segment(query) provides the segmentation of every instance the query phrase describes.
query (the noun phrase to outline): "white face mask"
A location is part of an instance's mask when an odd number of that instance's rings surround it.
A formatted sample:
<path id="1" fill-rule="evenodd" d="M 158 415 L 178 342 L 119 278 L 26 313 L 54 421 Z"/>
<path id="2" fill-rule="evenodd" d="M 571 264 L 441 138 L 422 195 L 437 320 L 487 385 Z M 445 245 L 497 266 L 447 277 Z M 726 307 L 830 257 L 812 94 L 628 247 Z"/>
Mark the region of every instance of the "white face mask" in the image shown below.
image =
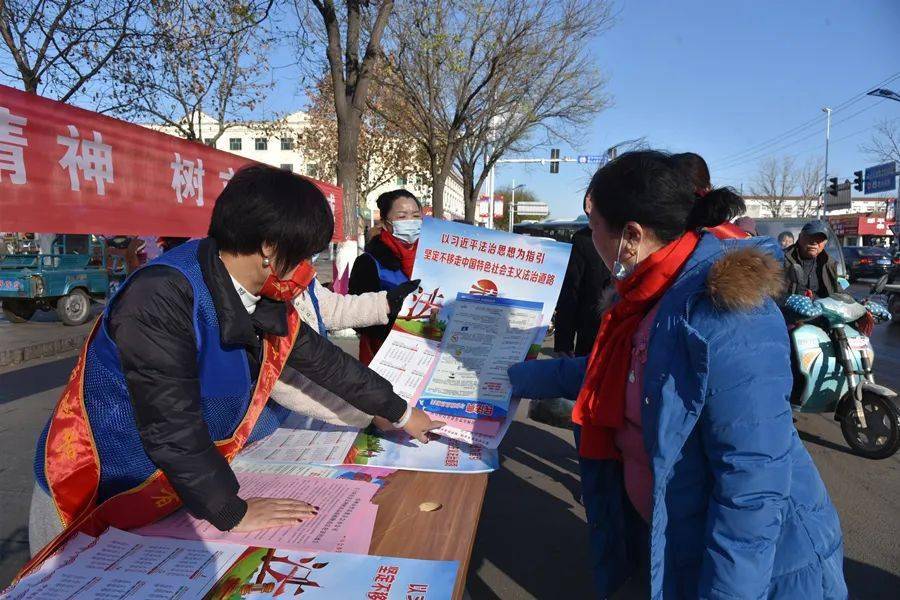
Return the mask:
<path id="1" fill-rule="evenodd" d="M 418 239 L 420 234 L 422 223 L 422 219 L 408 219 L 404 220 L 399 220 L 392 223 L 393 230 L 392 235 L 398 239 L 411 244 L 415 243 Z"/>

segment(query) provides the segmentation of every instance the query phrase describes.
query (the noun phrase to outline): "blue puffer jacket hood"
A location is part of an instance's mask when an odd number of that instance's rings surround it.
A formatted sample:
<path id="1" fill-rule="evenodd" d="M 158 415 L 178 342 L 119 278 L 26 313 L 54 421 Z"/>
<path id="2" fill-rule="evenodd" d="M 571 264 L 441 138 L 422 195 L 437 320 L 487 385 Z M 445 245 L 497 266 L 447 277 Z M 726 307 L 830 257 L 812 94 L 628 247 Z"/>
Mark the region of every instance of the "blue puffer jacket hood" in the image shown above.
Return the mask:
<path id="1" fill-rule="evenodd" d="M 641 416 L 643 439 L 652 474 L 652 501 L 648 555 L 651 597 L 656 598 L 847 598 L 842 569 L 843 551 L 839 521 L 823 483 L 793 425 L 789 397 L 792 385 L 787 328 L 775 301 L 782 287 L 781 253 L 769 238 L 721 241 L 708 234 L 703 237 L 679 277 L 658 304 L 644 370 Z M 626 572 L 622 542 L 631 536 L 619 503 L 602 496 L 621 492 L 621 478 L 621 470 L 607 469 L 591 490 L 585 489 L 585 505 L 605 507 L 587 515 L 595 535 L 608 537 L 599 545 L 609 551 L 603 565 L 613 571 Z M 582 379 L 584 361 L 534 361 L 509 371 L 517 392 L 528 395 L 576 395 Z M 566 376 L 553 387 L 547 377 Z"/>

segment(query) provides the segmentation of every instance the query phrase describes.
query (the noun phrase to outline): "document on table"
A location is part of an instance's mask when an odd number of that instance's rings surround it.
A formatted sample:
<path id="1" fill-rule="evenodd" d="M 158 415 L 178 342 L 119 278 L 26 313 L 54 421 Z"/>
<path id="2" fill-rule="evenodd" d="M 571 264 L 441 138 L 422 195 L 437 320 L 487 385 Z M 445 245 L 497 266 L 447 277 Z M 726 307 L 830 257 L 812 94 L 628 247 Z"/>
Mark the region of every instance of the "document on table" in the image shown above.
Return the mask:
<path id="1" fill-rule="evenodd" d="M 112 528 L 64 564 L 48 571 L 43 579 L 23 581 L 12 590 L 8 598 L 27 600 L 66 600 L 159 599 L 202 598 L 215 585 L 219 578 L 246 550 L 245 546 L 226 544 L 211 544 L 159 538 L 149 538 Z"/>
<path id="2" fill-rule="evenodd" d="M 294 413 L 274 432 L 265 438 L 246 447 L 239 455 L 242 462 L 269 462 L 319 464 L 327 465 L 340 464 L 355 440 L 359 430 L 353 427 L 333 425 L 312 419 L 304 415 Z"/>
<path id="3" fill-rule="evenodd" d="M 370 500 L 380 488 L 377 484 L 364 481 L 243 472 L 237 472 L 241 497 L 246 498 L 257 497 L 290 498 L 300 500 L 319 507 L 319 515 L 307 519 L 295 526 L 275 528 L 243 533 L 220 531 L 207 521 L 198 519 L 183 509 L 156 523 L 140 528 L 137 534 L 249 544 L 260 546 L 272 545 L 284 549 L 314 549 L 326 551 L 367 553 L 370 544 L 377 508 Z"/>
<path id="4" fill-rule="evenodd" d="M 78 554 L 95 542 L 95 538 L 77 532 L 60 550 L 42 563 L 38 569 L 20 580 L 14 588 L 9 588 L 0 593 L 0 599 L 19 600 L 27 595 L 30 589 L 40 587 L 54 571 L 73 561 Z"/>
<path id="5" fill-rule="evenodd" d="M 249 546 L 239 544 L 146 537 L 110 528 L 98 538 L 89 538 L 74 551 L 67 548 L 67 559 L 61 563 L 46 562 L 35 576 L 27 578 L 5 592 L 2 598 L 36 600 L 255 600 L 302 595 L 307 600 L 327 600 L 353 598 L 449 600 L 452 596 L 459 564 L 455 561 L 436 561 Z"/>
<path id="6" fill-rule="evenodd" d="M 384 467 L 374 467 L 351 465 L 327 466 L 269 462 L 242 462 L 239 458 L 232 462 L 232 467 L 236 472 L 240 471 L 257 473 L 261 473 L 342 479 L 370 482 L 382 487 L 388 483 L 388 478 L 397 470 Z"/>
<path id="7" fill-rule="evenodd" d="M 390 467 L 395 469 L 434 472 L 465 473 L 478 473 L 495 471 L 499 466 L 499 458 L 496 450 L 465 444 L 453 439 L 436 438 L 423 445 L 403 431 L 385 432 L 375 431 L 371 429 L 361 432 L 346 460 L 347 464 Z"/>

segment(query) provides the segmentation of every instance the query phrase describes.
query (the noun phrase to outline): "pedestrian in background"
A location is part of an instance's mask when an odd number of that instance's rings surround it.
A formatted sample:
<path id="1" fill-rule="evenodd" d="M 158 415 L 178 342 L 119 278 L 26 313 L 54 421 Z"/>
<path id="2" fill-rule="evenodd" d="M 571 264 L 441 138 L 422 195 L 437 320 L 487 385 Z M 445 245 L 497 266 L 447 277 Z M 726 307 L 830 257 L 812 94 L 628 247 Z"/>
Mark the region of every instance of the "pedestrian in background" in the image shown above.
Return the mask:
<path id="1" fill-rule="evenodd" d="M 795 239 L 793 233 L 789 231 L 784 231 L 778 235 L 777 240 L 780 247 L 784 250 L 791 246 L 795 243 Z"/>
<path id="2" fill-rule="evenodd" d="M 590 352 L 600 324 L 600 301 L 602 292 L 610 282 L 610 274 L 598 257 L 592 241 L 592 233 L 590 227 L 585 227 L 576 232 L 572 239 L 572 250 L 556 308 L 554 342 L 554 352 L 571 356 L 579 356 L 586 355 Z M 587 194 L 582 203 L 586 214 Z"/>
<path id="3" fill-rule="evenodd" d="M 721 239 L 705 229 L 728 220 L 743 209 L 743 201 L 728 189 L 712 189 L 701 195 L 668 154 L 643 150 L 625 154 L 598 171 L 591 182 L 590 217 L 595 247 L 615 280 L 619 299 L 606 311 L 583 378 L 572 360 L 536 361 L 509 369 L 515 393 L 522 387 L 539 387 L 543 379 L 572 377 L 556 385 L 569 391 L 580 386 L 573 418 L 580 430 L 581 480 L 591 539 L 595 582 L 601 598 L 611 595 L 633 574 L 644 580 L 652 598 L 846 598 L 840 525 L 821 478 L 795 430 L 788 400 L 792 383 L 786 325 L 773 299 L 783 287 L 778 251 L 768 238 Z"/>
<path id="4" fill-rule="evenodd" d="M 389 291 L 410 281 L 422 222 L 422 207 L 415 195 L 404 188 L 382 193 L 376 201 L 381 217 L 382 231 L 366 245 L 365 252 L 357 258 L 351 271 L 349 282 L 349 294 L 361 294 L 373 292 Z M 369 364 L 387 337 L 393 323 L 392 319 L 388 324 L 355 328 L 360 337 L 359 359 L 364 364 Z"/>
<path id="5" fill-rule="evenodd" d="M 825 249 L 828 238 L 828 227 L 823 221 L 815 220 L 804 225 L 795 244 L 784 250 L 785 274 L 787 286 L 786 295 L 810 293 L 814 298 L 824 298 L 842 290 L 838 278 L 836 261 L 829 256 Z"/>

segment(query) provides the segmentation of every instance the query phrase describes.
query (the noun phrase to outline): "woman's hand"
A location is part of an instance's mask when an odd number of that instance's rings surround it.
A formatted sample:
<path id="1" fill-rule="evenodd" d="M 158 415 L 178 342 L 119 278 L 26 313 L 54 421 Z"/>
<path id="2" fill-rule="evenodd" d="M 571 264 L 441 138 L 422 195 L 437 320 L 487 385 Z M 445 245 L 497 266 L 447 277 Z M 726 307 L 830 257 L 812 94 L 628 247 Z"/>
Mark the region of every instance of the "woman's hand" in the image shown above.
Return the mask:
<path id="1" fill-rule="evenodd" d="M 303 521 L 316 516 L 318 512 L 318 508 L 302 501 L 286 498 L 261 498 L 257 497 L 247 499 L 247 511 L 240 523 L 230 531 L 235 532 L 247 532 L 264 529 L 287 526 L 294 526 Z"/>
<path id="2" fill-rule="evenodd" d="M 417 408 L 413 408 L 409 419 L 403 428 L 412 437 L 423 443 L 427 443 L 429 440 L 428 433 L 433 430 L 443 427 L 445 423 L 441 421 L 434 421 L 423 411 Z"/>
<path id="3" fill-rule="evenodd" d="M 378 416 L 374 416 L 372 422 L 380 431 L 393 431 L 397 429 L 392 423 L 383 417 Z"/>

